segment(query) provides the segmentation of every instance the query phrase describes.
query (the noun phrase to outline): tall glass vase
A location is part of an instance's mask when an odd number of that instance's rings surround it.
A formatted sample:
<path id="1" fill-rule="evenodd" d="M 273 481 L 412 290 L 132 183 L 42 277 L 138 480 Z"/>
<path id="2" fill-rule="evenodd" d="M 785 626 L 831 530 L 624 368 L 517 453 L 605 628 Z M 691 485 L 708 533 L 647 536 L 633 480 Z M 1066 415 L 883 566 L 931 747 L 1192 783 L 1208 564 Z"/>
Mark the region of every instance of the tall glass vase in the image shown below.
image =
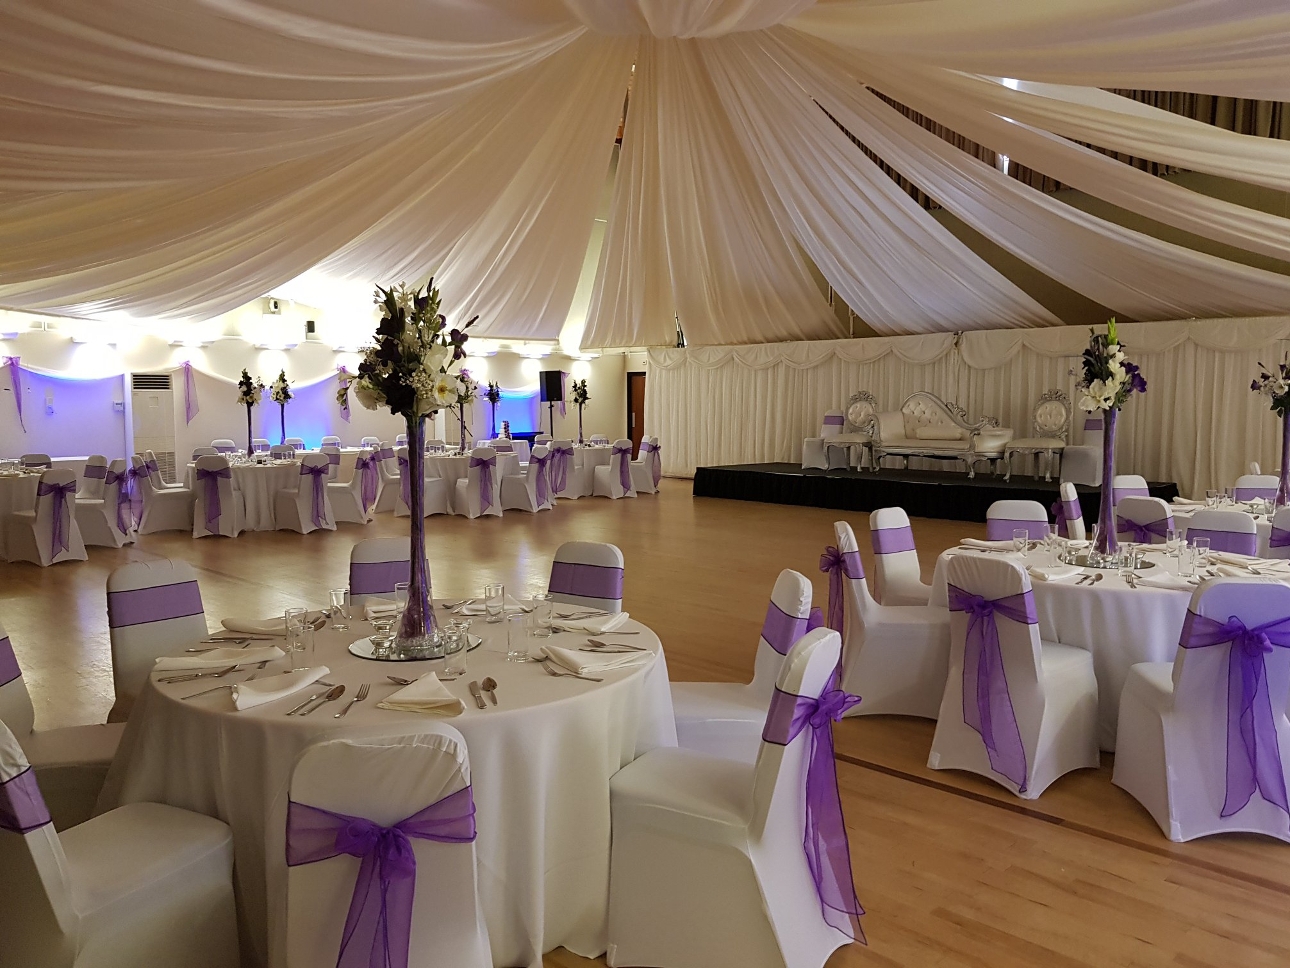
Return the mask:
<path id="1" fill-rule="evenodd" d="M 1290 410 L 1286 414 L 1282 414 L 1283 434 L 1279 482 L 1274 504 L 1279 507 L 1290 505 Z"/>
<path id="2" fill-rule="evenodd" d="M 1102 555 L 1115 555 L 1118 551 L 1118 542 L 1116 533 L 1113 486 L 1114 475 L 1115 433 L 1118 410 L 1113 408 L 1104 412 L 1103 453 L 1103 464 L 1100 501 L 1098 519 L 1098 535 L 1094 548 L 1096 552 Z"/>
<path id="3" fill-rule="evenodd" d="M 249 455 L 254 453 L 253 440 L 252 417 L 252 405 L 246 405 L 247 421 L 247 446 L 246 453 Z"/>
<path id="4" fill-rule="evenodd" d="M 409 418 L 407 422 L 409 491 L 411 561 L 408 600 L 394 646 L 396 652 L 413 653 L 431 657 L 443 654 L 431 600 L 431 581 L 425 551 L 424 504 L 424 476 L 425 430 L 424 418 Z"/>
<path id="5" fill-rule="evenodd" d="M 285 404 L 280 403 L 280 444 L 285 445 Z"/>

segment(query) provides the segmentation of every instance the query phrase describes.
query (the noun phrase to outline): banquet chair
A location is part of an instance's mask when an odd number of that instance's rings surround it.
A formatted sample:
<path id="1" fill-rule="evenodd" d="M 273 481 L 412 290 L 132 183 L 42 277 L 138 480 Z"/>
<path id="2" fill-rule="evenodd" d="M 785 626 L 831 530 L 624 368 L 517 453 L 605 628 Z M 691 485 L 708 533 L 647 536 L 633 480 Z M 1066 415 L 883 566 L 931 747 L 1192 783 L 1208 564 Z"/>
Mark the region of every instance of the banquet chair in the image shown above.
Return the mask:
<path id="1" fill-rule="evenodd" d="M 839 813 L 830 719 L 851 701 L 837 694 L 834 686 L 839 648 L 837 632 L 818 628 L 804 636 L 784 659 L 754 764 L 726 759 L 683 748 L 654 748 L 620 770 L 610 781 L 612 829 L 607 960 L 612 965 L 652 965 L 670 968 L 821 968 L 834 950 L 862 936 L 844 826 L 806 826 L 805 817 Z"/>
<path id="2" fill-rule="evenodd" d="M 75 726 L 36 731 L 34 727 L 34 710 L 7 632 L 0 626 L 0 720 L 16 737 L 25 755 L 35 771 L 56 829 L 61 830 L 86 820 L 91 816 L 124 729 L 124 723 Z"/>
<path id="3" fill-rule="evenodd" d="M 286 826 L 286 968 L 318 968 L 339 963 L 487 968 L 493 964 L 480 896 L 475 845 L 475 813 L 465 739 L 451 724 L 433 723 L 420 726 L 391 727 L 315 742 L 300 754 L 291 773 Z M 383 882 L 386 869 L 379 852 L 387 831 L 398 831 L 410 877 Z M 357 829 L 381 834 L 368 837 L 366 851 L 357 846 L 342 848 L 340 833 Z M 345 958 L 337 958 L 350 926 L 346 916 L 352 906 L 369 908 L 352 929 Z M 382 864 L 383 878 L 362 879 L 358 860 Z M 375 911 L 389 905 L 384 933 Z"/>
<path id="4" fill-rule="evenodd" d="M 928 763 L 929 768 L 965 770 L 989 778 L 1024 799 L 1037 799 L 1054 780 L 1072 770 L 1099 767 L 1097 732 L 1098 690 L 1091 653 L 1077 647 L 1041 641 L 1029 577 L 1019 562 L 986 553 L 955 554 L 947 564 L 951 625 L 950 667 Z M 987 732 L 994 738 L 988 750 Z"/>
<path id="5" fill-rule="evenodd" d="M 330 468 L 329 456 L 323 453 L 308 453 L 301 459 L 299 474 L 294 487 L 280 489 L 275 496 L 275 517 L 278 530 L 292 530 L 306 535 L 317 529 L 335 530 L 335 518 L 326 487 L 326 481 Z"/>
<path id="6" fill-rule="evenodd" d="M 1089 486 L 1100 486 L 1102 474 L 1104 419 L 1101 414 L 1089 414 L 1084 417 L 1082 441 L 1079 445 L 1068 445 L 1063 449 L 1061 464 L 1060 481 Z"/>
<path id="7" fill-rule="evenodd" d="M 1262 476 L 1261 465 L 1256 461 L 1251 461 L 1248 467 L 1249 474 L 1258 476 Z"/>
<path id="8" fill-rule="evenodd" d="M 1219 577 L 1205 582 L 1193 592 L 1174 661 L 1135 664 L 1130 668 L 1120 700 L 1113 782 L 1139 801 L 1171 841 L 1181 842 L 1218 833 L 1259 833 L 1290 842 L 1290 819 L 1287 815 L 1285 777 L 1290 774 L 1290 726 L 1286 713 L 1290 690 L 1290 602 L 1290 588 L 1272 579 Z M 1266 628 L 1275 647 L 1254 651 L 1248 669 L 1241 637 L 1246 629 Z M 1240 689 L 1248 685 L 1253 700 L 1250 713 L 1232 707 L 1243 702 Z"/>
<path id="9" fill-rule="evenodd" d="M 491 447 L 499 453 L 515 453 L 514 443 L 511 438 L 494 438 L 482 442 L 480 446 L 487 446 Z"/>
<path id="10" fill-rule="evenodd" d="M 633 486 L 637 493 L 657 494 L 658 489 L 655 475 L 656 459 L 654 452 L 656 445 L 656 438 L 646 436 L 642 438 L 638 453 L 638 459 L 631 461 L 630 467 Z"/>
<path id="11" fill-rule="evenodd" d="M 446 448 L 446 444 L 444 440 L 440 438 L 426 439 L 426 453 L 442 453 Z"/>
<path id="12" fill-rule="evenodd" d="M 257 453 L 270 451 L 271 443 L 268 439 L 260 438 L 252 438 L 252 451 Z"/>
<path id="13" fill-rule="evenodd" d="M 373 455 L 377 458 L 380 484 L 377 501 L 374 508 L 375 512 L 393 512 L 400 493 L 401 482 L 395 450 L 388 442 L 382 441 Z"/>
<path id="14" fill-rule="evenodd" d="M 1196 538 L 1209 538 L 1211 551 L 1226 552 L 1251 556 L 1258 556 L 1258 538 L 1256 522 L 1250 513 L 1239 510 L 1205 508 L 1196 512 L 1192 517 L 1187 527 L 1186 538 L 1188 544 L 1193 544 Z"/>
<path id="15" fill-rule="evenodd" d="M 226 454 L 235 453 L 237 449 L 235 442 L 231 439 L 224 438 L 212 440 L 211 445 L 221 454 Z"/>
<path id="16" fill-rule="evenodd" d="M 19 461 L 21 466 L 26 469 L 52 469 L 53 466 L 51 457 L 47 454 L 41 453 L 26 453 L 21 456 Z"/>
<path id="17" fill-rule="evenodd" d="M 283 444 L 293 447 L 296 451 L 302 451 L 306 449 L 305 441 L 299 437 L 287 437 L 283 440 Z"/>
<path id="18" fill-rule="evenodd" d="M 1054 505 L 1053 510 L 1057 535 L 1076 541 L 1086 540 L 1087 533 L 1082 514 L 1082 508 L 1075 485 L 1070 482 L 1062 482 L 1059 486 L 1059 501 Z"/>
<path id="19" fill-rule="evenodd" d="M 410 581 L 411 554 L 409 537 L 382 537 L 364 539 L 356 542 L 351 550 L 349 572 L 349 587 L 353 604 L 357 606 L 370 597 L 392 596 L 397 583 Z"/>
<path id="20" fill-rule="evenodd" d="M 348 483 L 330 483 L 326 485 L 336 522 L 367 524 L 372 520 L 372 509 L 376 502 L 379 493 L 380 479 L 378 461 L 369 449 L 363 448 L 356 458 L 354 472 Z"/>
<path id="21" fill-rule="evenodd" d="M 612 443 L 610 464 L 596 466 L 594 470 L 592 494 L 616 500 L 622 498 L 636 498 L 636 493 L 631 474 L 631 441 L 627 439 L 619 439 Z"/>
<path id="22" fill-rule="evenodd" d="M 187 488 L 167 488 L 161 491 L 154 487 L 144 461 L 138 454 L 131 458 L 133 468 L 136 473 L 135 483 L 142 500 L 142 512 L 137 529 L 139 535 L 171 530 L 191 531 L 193 524 L 193 492 Z"/>
<path id="23" fill-rule="evenodd" d="M 296 450 L 293 446 L 286 444 L 279 444 L 270 446 L 269 454 L 271 458 L 276 460 L 283 459 L 290 460 L 295 458 L 296 454 Z"/>
<path id="24" fill-rule="evenodd" d="M 532 459 L 527 462 L 520 473 L 502 477 L 500 485 L 500 497 L 503 510 L 520 510 L 535 513 L 542 510 L 550 510 L 553 504 L 546 472 L 550 454 L 546 447 L 538 446 L 532 453 Z"/>
<path id="25" fill-rule="evenodd" d="M 108 465 L 107 458 L 103 455 L 92 455 L 87 458 L 78 483 L 77 499 L 102 499 L 104 491 L 104 483 L 107 475 Z"/>
<path id="26" fill-rule="evenodd" d="M 136 539 L 130 491 L 131 478 L 126 475 L 126 461 L 117 458 L 106 468 L 105 485 L 99 498 L 87 498 L 77 497 L 75 507 L 76 519 L 85 545 L 118 548 Z"/>
<path id="27" fill-rule="evenodd" d="M 482 515 L 501 516 L 503 512 L 500 495 L 501 475 L 498 470 L 495 449 L 484 447 L 478 447 L 471 451 L 467 477 L 457 480 L 452 498 L 452 513 L 474 519 Z"/>
<path id="28" fill-rule="evenodd" d="M 927 605 L 890 606 L 877 604 L 868 590 L 854 532 L 847 522 L 835 522 L 835 545 L 821 558 L 821 570 L 830 574 L 829 626 L 843 634 L 841 689 L 863 698 L 863 702 L 849 711 L 849 715 L 895 714 L 934 719 L 938 715 L 949 662 L 949 614 L 943 607 Z"/>
<path id="29" fill-rule="evenodd" d="M 1171 508 L 1163 499 L 1150 497 L 1130 496 L 1120 501 L 1115 508 L 1115 519 L 1117 538 L 1124 541 L 1155 545 L 1164 544 L 1168 533 L 1174 529 L 1174 521 Z"/>
<path id="30" fill-rule="evenodd" d="M 511 438 L 513 450 L 521 464 L 526 463 L 530 460 L 531 454 L 531 448 L 528 442 L 522 438 Z"/>
<path id="31" fill-rule="evenodd" d="M 779 575 L 772 590 L 757 648 L 753 677 L 751 683 L 711 682 L 672 682 L 671 691 L 679 747 L 752 764 L 756 758 L 775 683 L 785 657 L 807 631 L 811 611 L 812 587 L 808 579 L 796 571 L 785 569 Z"/>
<path id="32" fill-rule="evenodd" d="M 379 446 L 380 442 L 379 438 L 374 436 L 363 436 L 360 441 L 360 447 L 375 448 Z"/>
<path id="33" fill-rule="evenodd" d="M 118 968 L 122 966 L 183 966 L 187 968 L 239 968 L 239 949 L 232 878 L 233 846 L 230 828 L 219 820 L 163 804 L 139 802 L 124 805 L 57 833 L 37 778 L 12 733 L 0 723 L 0 801 L 10 808 L 0 811 L 0 904 L 6 927 L 0 950 L 0 965 L 27 968 Z"/>
<path id="34" fill-rule="evenodd" d="M 398 469 L 398 478 L 394 489 L 395 495 L 394 512 L 395 516 L 410 516 L 410 461 L 408 447 L 399 447 L 396 452 L 396 458 Z M 448 482 L 438 477 L 423 477 L 423 506 L 424 516 L 450 513 L 448 493 Z M 428 473 L 429 469 L 423 464 L 424 470 Z"/>
<path id="35" fill-rule="evenodd" d="M 1129 496 L 1139 496 L 1144 497 L 1151 496 L 1145 478 L 1139 475 L 1114 475 L 1112 482 L 1113 505 L 1118 505 L 1120 501 Z"/>
<path id="36" fill-rule="evenodd" d="M 195 497 L 193 516 L 193 538 L 222 535 L 234 538 L 243 531 L 246 516 L 244 495 L 235 485 L 228 459 L 221 455 L 200 457 L 195 463 L 193 482 Z"/>
<path id="37" fill-rule="evenodd" d="M 1049 527 L 1048 513 L 1038 501 L 1022 500 L 1000 500 L 992 503 L 987 509 L 986 532 L 987 540 L 1000 541 L 1013 539 L 1013 530 L 1026 530 L 1031 539 L 1041 539 L 1047 535 Z"/>
<path id="38" fill-rule="evenodd" d="M 554 439 L 549 446 L 551 456 L 547 467 L 552 496 L 557 498 L 576 499 L 590 492 L 582 489 L 582 478 L 576 465 L 575 449 L 570 439 Z"/>
<path id="39" fill-rule="evenodd" d="M 1267 558 L 1280 559 L 1290 559 L 1290 507 L 1277 508 L 1271 519 L 1271 526 L 1267 554 Z"/>
<path id="40" fill-rule="evenodd" d="M 927 605 L 932 588 L 921 581 L 921 569 L 909 520 L 902 507 L 876 509 L 870 516 L 870 536 L 874 555 L 876 600 L 883 605 Z"/>
<path id="41" fill-rule="evenodd" d="M 326 435 L 321 438 L 320 446 L 323 448 L 330 446 L 334 446 L 339 448 L 343 445 L 340 437 L 335 435 Z"/>
<path id="42" fill-rule="evenodd" d="M 553 439 L 551 435 L 547 434 L 537 434 L 534 438 L 534 443 L 535 445 L 539 444 L 550 445 Z"/>
<path id="43" fill-rule="evenodd" d="M 406 446 L 408 441 L 407 439 L 407 435 L 402 433 L 395 436 L 394 447 L 399 447 Z"/>
<path id="44" fill-rule="evenodd" d="M 585 606 L 615 614 L 622 611 L 622 589 L 624 569 L 624 560 L 621 550 L 613 544 L 581 541 L 570 541 L 562 544 L 555 552 L 548 582 L 548 591 L 552 599 L 558 603 Z"/>
<path id="45" fill-rule="evenodd" d="M 325 444 L 320 447 L 320 452 L 327 455 L 329 463 L 329 470 L 328 475 L 329 481 L 336 481 L 338 476 L 341 460 L 340 450 L 338 446 L 330 444 Z"/>
<path id="46" fill-rule="evenodd" d="M 124 564 L 113 570 L 107 580 L 107 607 L 115 699 L 108 722 L 123 721 L 159 657 L 179 652 L 207 637 L 208 632 L 196 571 L 186 562 L 159 559 Z"/>
<path id="47" fill-rule="evenodd" d="M 199 446 L 192 449 L 191 461 L 194 462 L 200 457 L 205 456 L 212 456 L 220 453 L 216 448 L 209 446 Z"/>
<path id="48" fill-rule="evenodd" d="M 69 469 L 44 470 L 38 482 L 35 509 L 11 512 L 7 522 L 7 547 L 9 561 L 25 561 L 45 567 L 65 561 L 84 561 L 88 558 L 76 515 L 76 473 Z"/>
<path id="49" fill-rule="evenodd" d="M 824 414 L 820 435 L 814 438 L 803 439 L 802 468 L 829 469 L 848 467 L 848 448 L 827 448 L 824 442 L 829 438 L 841 434 L 845 424 L 845 416 L 842 410 L 830 410 Z"/>
<path id="50" fill-rule="evenodd" d="M 162 476 L 156 455 L 152 450 L 145 450 L 142 455 L 149 478 L 155 490 L 176 489 L 183 489 L 185 485 L 181 482 L 167 483 Z"/>
<path id="51" fill-rule="evenodd" d="M 1248 474 L 1238 477 L 1233 488 L 1233 499 L 1240 502 L 1256 500 L 1274 500 L 1279 486 L 1279 478 L 1275 475 Z"/>

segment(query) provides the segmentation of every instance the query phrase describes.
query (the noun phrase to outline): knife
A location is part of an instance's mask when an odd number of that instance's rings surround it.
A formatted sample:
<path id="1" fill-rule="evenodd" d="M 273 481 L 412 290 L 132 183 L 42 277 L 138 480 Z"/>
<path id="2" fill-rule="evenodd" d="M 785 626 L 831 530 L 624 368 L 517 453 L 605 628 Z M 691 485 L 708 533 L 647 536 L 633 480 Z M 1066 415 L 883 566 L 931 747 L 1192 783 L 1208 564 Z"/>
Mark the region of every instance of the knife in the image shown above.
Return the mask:
<path id="1" fill-rule="evenodd" d="M 480 685 L 477 680 L 473 680 L 467 685 L 471 694 L 475 699 L 479 709 L 486 709 L 487 705 L 483 697 Z"/>

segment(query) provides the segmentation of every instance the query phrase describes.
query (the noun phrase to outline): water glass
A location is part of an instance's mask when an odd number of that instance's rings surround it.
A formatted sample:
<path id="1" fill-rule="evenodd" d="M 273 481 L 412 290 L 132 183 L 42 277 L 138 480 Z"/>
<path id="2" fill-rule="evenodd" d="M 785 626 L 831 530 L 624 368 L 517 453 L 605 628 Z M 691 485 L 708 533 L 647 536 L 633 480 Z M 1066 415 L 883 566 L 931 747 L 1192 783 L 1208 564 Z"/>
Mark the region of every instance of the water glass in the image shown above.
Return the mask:
<path id="1" fill-rule="evenodd" d="M 1195 537 L 1191 542 L 1195 554 L 1197 567 L 1201 567 L 1209 564 L 1210 539 L 1206 537 Z"/>
<path id="2" fill-rule="evenodd" d="M 1206 489 L 1206 506 L 1212 507 L 1217 506 L 1220 492 L 1215 489 Z"/>
<path id="3" fill-rule="evenodd" d="M 464 676 L 467 671 L 467 657 L 469 645 L 468 636 L 468 626 L 453 622 L 448 625 L 446 631 L 444 676 L 457 677 Z"/>
<path id="4" fill-rule="evenodd" d="M 314 663 L 316 644 L 316 632 L 312 625 L 305 624 L 288 633 L 289 640 L 291 644 L 290 661 L 290 667 L 292 671 L 311 667 Z"/>
<path id="5" fill-rule="evenodd" d="M 503 621 L 505 602 L 505 586 L 499 582 L 485 585 L 483 595 L 487 616 L 486 621 L 492 625 Z"/>
<path id="6" fill-rule="evenodd" d="M 372 646 L 373 655 L 378 658 L 390 655 L 395 623 L 393 618 L 389 616 L 379 616 L 373 618 L 371 622 L 373 633 L 370 638 Z"/>
<path id="7" fill-rule="evenodd" d="M 531 615 L 532 619 L 533 635 L 540 638 L 551 637 L 554 600 L 546 590 L 534 590 L 531 596 L 531 600 L 533 608 Z"/>
<path id="8" fill-rule="evenodd" d="M 1195 549 L 1184 544 L 1180 549 L 1178 556 L 1178 574 L 1183 577 L 1190 577 L 1194 575 L 1196 570 L 1195 564 L 1196 560 L 1196 554 Z"/>
<path id="9" fill-rule="evenodd" d="M 1029 530 L 1024 529 L 1016 529 L 1012 530 L 1013 549 L 1023 557 L 1025 557 L 1027 553 L 1029 542 Z"/>
<path id="10" fill-rule="evenodd" d="M 520 612 L 507 616 L 506 624 L 507 642 L 507 662 L 530 662 L 530 641 L 531 635 L 530 616 Z"/>
<path id="11" fill-rule="evenodd" d="M 409 582 L 397 582 L 394 587 L 394 598 L 396 605 L 398 615 L 402 615 L 407 608 L 409 595 Z"/>
<path id="12" fill-rule="evenodd" d="M 337 630 L 344 631 L 348 630 L 347 623 L 350 617 L 350 593 L 347 587 L 330 590 L 332 627 Z"/>

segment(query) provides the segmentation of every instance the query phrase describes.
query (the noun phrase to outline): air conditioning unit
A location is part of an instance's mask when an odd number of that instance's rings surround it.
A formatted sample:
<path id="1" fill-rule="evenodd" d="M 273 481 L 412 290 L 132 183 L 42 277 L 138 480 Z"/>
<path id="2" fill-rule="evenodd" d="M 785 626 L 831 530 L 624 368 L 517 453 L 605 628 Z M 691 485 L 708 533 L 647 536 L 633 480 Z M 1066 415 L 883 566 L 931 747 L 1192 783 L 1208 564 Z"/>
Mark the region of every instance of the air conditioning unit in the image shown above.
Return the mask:
<path id="1" fill-rule="evenodd" d="M 142 453 L 148 449 L 154 452 L 163 479 L 173 482 L 178 480 L 176 473 L 176 425 L 174 392 L 171 373 L 131 373 L 133 453 Z"/>

